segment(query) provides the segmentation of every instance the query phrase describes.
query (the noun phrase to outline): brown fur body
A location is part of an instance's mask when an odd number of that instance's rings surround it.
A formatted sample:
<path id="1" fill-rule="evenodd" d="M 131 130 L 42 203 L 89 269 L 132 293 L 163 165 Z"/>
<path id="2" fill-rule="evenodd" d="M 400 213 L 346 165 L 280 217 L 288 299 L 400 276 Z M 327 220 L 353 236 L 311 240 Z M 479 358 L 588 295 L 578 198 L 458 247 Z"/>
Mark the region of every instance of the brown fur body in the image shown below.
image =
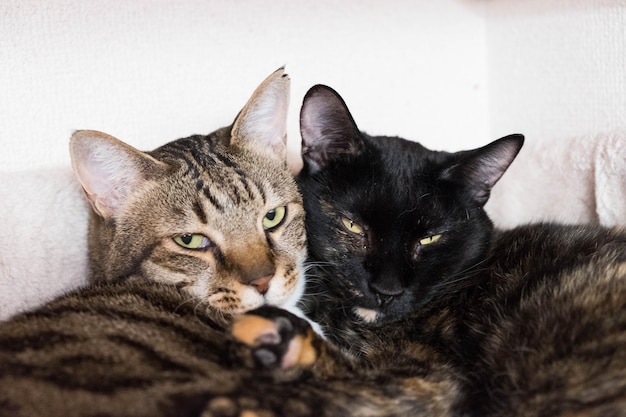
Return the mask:
<path id="1" fill-rule="evenodd" d="M 314 371 L 299 375 L 298 384 L 289 378 L 277 379 L 270 373 L 243 366 L 238 361 L 237 348 L 225 335 L 224 328 L 214 321 L 213 315 L 170 285 L 146 282 L 99 284 L 61 298 L 36 311 L 0 325 L 0 416 L 15 417 L 50 416 L 81 417 L 94 416 L 201 416 L 206 417 L 267 416 L 382 416 L 417 415 L 431 406 L 430 401 L 413 398 L 417 388 L 407 380 L 407 385 L 385 384 L 387 377 L 375 374 L 354 380 L 345 375 L 335 378 L 313 378 Z M 434 385 L 423 383 L 418 388 L 428 400 Z M 446 392 L 450 382 L 444 381 L 438 391 Z"/>

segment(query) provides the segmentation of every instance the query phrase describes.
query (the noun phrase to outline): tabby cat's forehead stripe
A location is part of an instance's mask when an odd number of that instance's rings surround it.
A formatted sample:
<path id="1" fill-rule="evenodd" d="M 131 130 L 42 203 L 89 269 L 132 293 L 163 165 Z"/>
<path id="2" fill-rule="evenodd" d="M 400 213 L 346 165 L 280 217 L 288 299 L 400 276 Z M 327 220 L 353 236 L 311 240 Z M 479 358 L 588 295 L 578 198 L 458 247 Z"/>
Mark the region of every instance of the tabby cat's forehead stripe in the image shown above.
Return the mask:
<path id="1" fill-rule="evenodd" d="M 186 163 L 187 169 L 185 172 L 185 176 L 189 176 L 189 175 L 194 179 L 199 178 L 200 176 L 200 169 L 190 160 L 186 158 L 180 158 Z"/>
<path id="2" fill-rule="evenodd" d="M 211 151 L 215 146 L 210 139 L 200 140 L 184 140 L 173 144 L 167 150 L 168 156 L 184 162 L 185 166 L 184 175 L 197 180 L 196 187 L 217 210 L 224 212 L 225 208 L 222 198 L 229 198 L 237 207 L 245 200 L 260 198 L 265 205 L 267 196 L 263 184 L 251 178 L 246 169 L 241 166 L 227 154 Z M 213 191 L 212 185 L 229 191 L 220 197 Z M 207 172 L 210 176 L 212 184 L 200 179 L 202 172 Z M 194 206 L 194 211 L 203 223 L 204 216 Z"/>
<path id="3" fill-rule="evenodd" d="M 265 205 L 266 201 L 266 196 L 263 184 L 260 183 L 250 178 L 245 178 L 247 177 L 243 176 L 244 180 L 248 179 L 247 180 L 249 184 L 248 190 L 249 192 L 253 187 L 261 198 L 261 199 Z M 252 194 L 250 192 L 251 198 L 252 198 Z"/>
<path id="4" fill-rule="evenodd" d="M 219 160 L 223 165 L 229 168 L 234 168 L 238 165 L 228 157 L 228 155 L 216 152 L 211 154 L 212 158 Z"/>
<path id="5" fill-rule="evenodd" d="M 207 216 L 200 202 L 196 200 L 196 201 L 193 202 L 192 209 L 193 211 L 196 215 L 199 221 L 204 224 L 207 224 L 208 221 Z"/>
<path id="6" fill-rule="evenodd" d="M 254 181 L 239 170 L 234 170 L 239 176 L 233 178 L 233 183 L 236 184 L 236 189 L 241 189 L 245 195 L 243 197 L 240 192 L 236 191 L 238 198 L 242 198 L 246 200 L 253 200 L 260 197 L 264 205 L 266 201 L 265 194 L 262 185 Z"/>
<path id="7" fill-rule="evenodd" d="M 220 161 L 217 161 L 214 155 L 206 153 L 208 154 L 196 154 L 190 155 L 194 160 L 197 165 L 203 170 L 211 169 L 215 169 L 215 167 L 224 166 L 224 164 L 221 164 Z"/>
<path id="8" fill-rule="evenodd" d="M 186 169 L 184 173 L 185 176 L 190 176 L 194 179 L 200 177 L 200 170 L 197 165 L 197 164 L 190 156 L 189 152 L 184 149 L 171 149 L 168 153 L 168 158 L 164 158 L 167 160 L 171 159 L 177 162 L 184 162 Z"/>
<path id="9" fill-rule="evenodd" d="M 254 196 L 248 183 L 250 180 L 241 169 L 235 167 L 234 171 L 237 175 L 236 179 L 237 178 L 242 187 L 245 191 L 247 195 L 246 194 L 246 198 L 250 199 L 254 199 Z"/>
<path id="10" fill-rule="evenodd" d="M 222 204 L 217 201 L 217 200 L 212 194 L 208 187 L 204 187 L 202 191 L 203 191 L 203 194 L 216 209 L 223 212 L 224 208 Z"/>
<path id="11" fill-rule="evenodd" d="M 176 157 L 184 160 L 189 163 L 193 163 L 200 167 L 201 170 L 212 169 L 217 166 L 223 166 L 231 168 L 236 165 L 226 156 L 222 155 L 214 150 L 214 145 L 211 140 L 205 139 L 207 140 L 196 140 L 179 142 L 175 148 L 179 152 L 173 151 L 171 155 L 176 155 Z"/>
<path id="12" fill-rule="evenodd" d="M 215 184 L 216 188 L 228 191 L 220 194 L 220 198 L 224 198 L 228 199 L 236 206 L 240 206 L 242 202 L 257 199 L 261 199 L 262 203 L 266 204 L 266 194 L 263 188 L 263 185 L 248 178 L 240 171 L 223 173 L 223 177 L 229 180 L 220 179 L 220 184 Z M 226 208 L 217 195 L 214 195 L 211 186 L 202 181 L 198 181 L 195 188 L 202 187 L 202 193 L 213 206 L 221 212 L 225 212 Z M 238 176 L 235 174 L 241 174 Z"/>

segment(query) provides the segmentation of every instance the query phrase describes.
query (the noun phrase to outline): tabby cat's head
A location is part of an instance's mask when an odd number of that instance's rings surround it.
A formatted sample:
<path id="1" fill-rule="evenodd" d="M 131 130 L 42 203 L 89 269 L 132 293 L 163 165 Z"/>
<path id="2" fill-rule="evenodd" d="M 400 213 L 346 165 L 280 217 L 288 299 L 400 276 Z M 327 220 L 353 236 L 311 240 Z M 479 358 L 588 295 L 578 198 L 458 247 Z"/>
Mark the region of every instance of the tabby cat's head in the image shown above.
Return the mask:
<path id="1" fill-rule="evenodd" d="M 198 300 L 206 301 L 218 311 L 229 314 L 245 311 L 267 303 L 289 307 L 296 303 L 303 290 L 302 264 L 307 256 L 302 201 L 285 161 L 286 118 L 289 96 L 289 79 L 280 68 L 259 86 L 232 125 L 205 136 L 198 135 L 173 141 L 150 152 L 142 152 L 106 134 L 94 131 L 78 131 L 71 138 L 70 148 L 74 169 L 93 208 L 90 227 L 89 246 L 92 279 L 110 281 L 132 279 L 152 280 L 177 285 Z"/>
<path id="2" fill-rule="evenodd" d="M 453 153 L 431 151 L 417 143 L 394 137 L 373 137 L 359 131 L 341 97 L 331 88 L 319 85 L 312 88 L 305 97 L 301 113 L 302 153 L 304 166 L 297 179 L 305 200 L 310 255 L 312 260 L 314 279 L 319 280 L 336 297 L 343 297 L 346 309 L 367 322 L 377 322 L 391 320 L 418 309 L 435 298 L 454 290 L 468 268 L 472 267 L 483 258 L 489 244 L 493 226 L 483 209 L 492 188 L 514 159 L 523 143 L 522 135 L 512 135 L 475 150 Z"/>

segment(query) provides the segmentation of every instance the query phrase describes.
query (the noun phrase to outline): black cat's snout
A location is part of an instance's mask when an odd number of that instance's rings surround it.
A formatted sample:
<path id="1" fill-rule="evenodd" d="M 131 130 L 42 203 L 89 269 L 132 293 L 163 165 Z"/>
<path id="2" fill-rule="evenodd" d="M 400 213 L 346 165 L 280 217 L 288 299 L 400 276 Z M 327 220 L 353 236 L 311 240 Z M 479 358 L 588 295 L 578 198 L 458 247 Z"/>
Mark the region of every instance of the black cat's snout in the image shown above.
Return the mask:
<path id="1" fill-rule="evenodd" d="M 390 304 L 393 300 L 395 296 L 391 295 L 386 295 L 378 293 L 375 294 L 376 300 L 379 306 L 381 307 L 385 307 Z"/>
<path id="2" fill-rule="evenodd" d="M 392 286 L 386 287 L 376 283 L 370 283 L 370 288 L 374 294 L 377 302 L 379 306 L 384 307 L 388 305 L 397 297 L 401 295 L 404 291 L 404 289 L 398 286 Z"/>

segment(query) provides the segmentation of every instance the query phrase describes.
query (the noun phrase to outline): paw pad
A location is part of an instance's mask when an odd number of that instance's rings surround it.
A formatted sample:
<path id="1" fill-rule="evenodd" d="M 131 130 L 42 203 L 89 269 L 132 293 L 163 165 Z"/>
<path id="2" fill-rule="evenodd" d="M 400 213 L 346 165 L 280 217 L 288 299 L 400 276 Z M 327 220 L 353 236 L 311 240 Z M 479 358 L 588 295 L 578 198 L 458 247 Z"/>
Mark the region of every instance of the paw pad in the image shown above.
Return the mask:
<path id="1" fill-rule="evenodd" d="M 231 334 L 240 342 L 248 346 L 251 350 L 252 359 L 257 367 L 266 368 L 286 368 L 297 365 L 311 365 L 315 360 L 316 354 L 311 342 L 313 337 L 311 328 L 305 321 L 281 309 L 270 307 L 263 307 L 246 314 L 236 317 L 231 328 Z"/>

